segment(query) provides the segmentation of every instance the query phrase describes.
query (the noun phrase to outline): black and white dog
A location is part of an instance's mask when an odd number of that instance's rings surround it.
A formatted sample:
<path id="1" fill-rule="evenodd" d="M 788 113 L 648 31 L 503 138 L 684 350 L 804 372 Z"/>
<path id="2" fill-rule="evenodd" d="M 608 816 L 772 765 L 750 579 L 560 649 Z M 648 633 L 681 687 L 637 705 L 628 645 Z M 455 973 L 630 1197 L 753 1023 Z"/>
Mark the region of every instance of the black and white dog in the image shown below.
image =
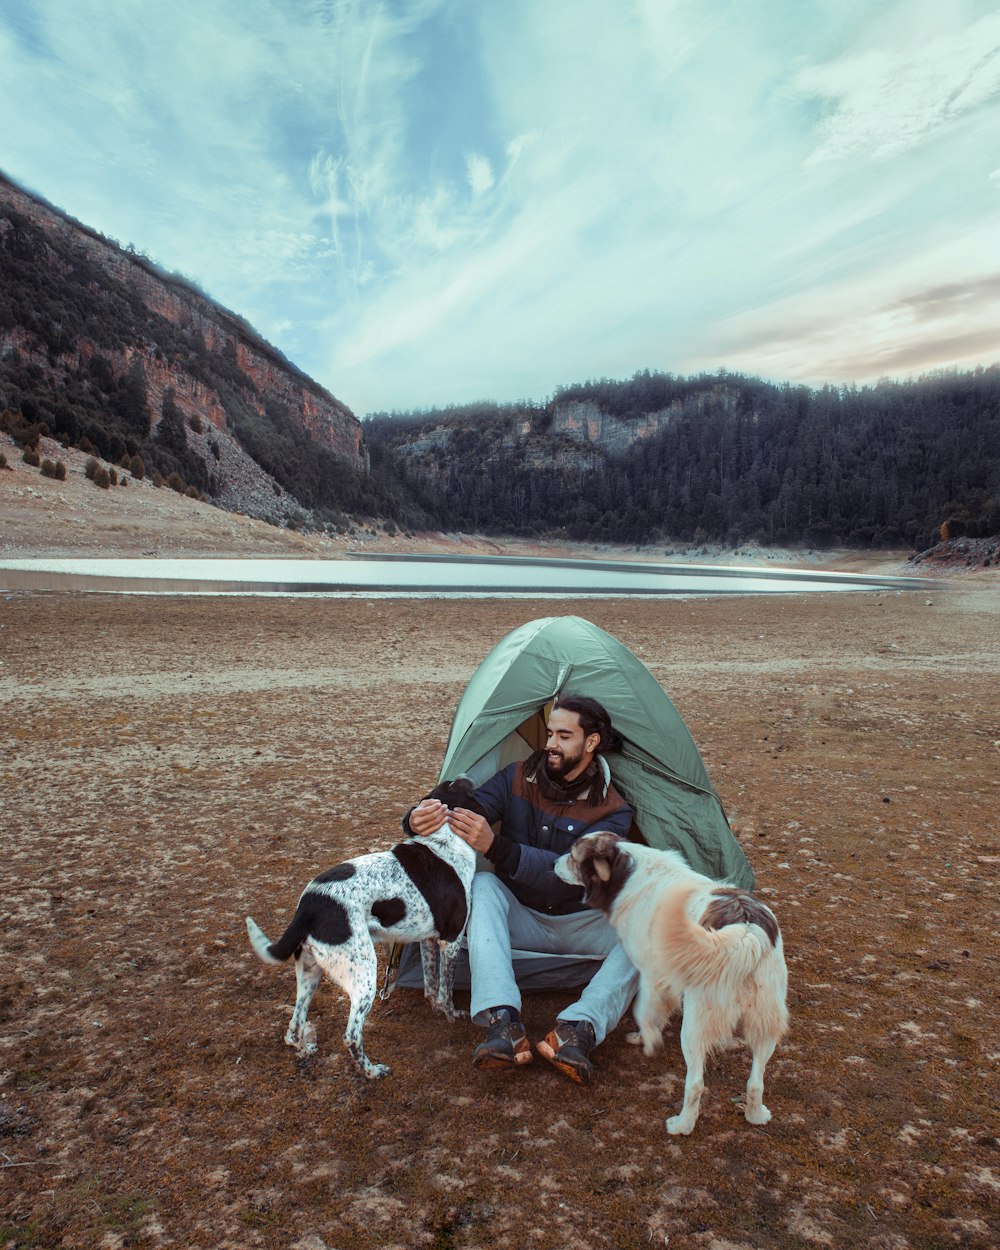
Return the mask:
<path id="1" fill-rule="evenodd" d="M 284 1041 L 304 1056 L 317 1049 L 305 1017 L 324 972 L 348 993 L 351 1005 L 344 1044 L 365 1078 L 388 1075 L 389 1066 L 370 1062 L 363 1048 L 363 1027 L 374 1002 L 378 978 L 375 941 L 420 942 L 426 998 L 451 1022 L 468 1014 L 454 1009 L 452 995 L 455 963 L 468 920 L 471 884 L 476 865 L 476 853 L 445 824 L 435 835 L 408 839 L 389 850 L 359 856 L 318 875 L 304 888 L 295 913 L 283 936 L 273 944 L 249 916 L 246 922 L 251 945 L 265 963 L 281 963 L 294 954 L 298 997 Z M 471 783 L 464 778 L 437 786 L 430 794 L 451 809 L 462 808 L 486 815 L 475 799 Z"/>

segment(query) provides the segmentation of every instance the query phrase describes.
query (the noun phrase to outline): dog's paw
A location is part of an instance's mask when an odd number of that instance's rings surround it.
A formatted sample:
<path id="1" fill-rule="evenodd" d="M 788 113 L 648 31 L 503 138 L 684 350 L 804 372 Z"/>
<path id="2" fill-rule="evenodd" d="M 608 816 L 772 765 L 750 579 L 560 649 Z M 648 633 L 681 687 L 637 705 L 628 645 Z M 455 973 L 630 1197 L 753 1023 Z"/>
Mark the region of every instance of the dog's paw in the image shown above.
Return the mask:
<path id="1" fill-rule="evenodd" d="M 754 1125 L 765 1125 L 770 1122 L 772 1115 L 769 1109 L 762 1104 L 756 1108 L 747 1105 L 745 1112 L 745 1117 L 748 1122 Z"/>
<path id="2" fill-rule="evenodd" d="M 466 1020 L 470 1018 L 470 1012 L 455 1008 L 447 1009 L 441 1007 L 440 1010 L 450 1024 L 459 1020 Z"/>
<path id="3" fill-rule="evenodd" d="M 286 1033 L 284 1040 L 286 1045 L 292 1048 L 303 1058 L 316 1053 L 318 1049 L 315 1028 L 310 1022 L 300 1031 L 296 1032 L 290 1028 Z"/>
<path id="4" fill-rule="evenodd" d="M 645 1035 L 641 1029 L 626 1034 L 627 1043 L 634 1046 L 643 1045 L 644 1054 L 648 1057 L 652 1057 L 662 1052 L 664 1045 L 662 1033 L 653 1032 Z"/>
<path id="5" fill-rule="evenodd" d="M 689 1135 L 692 1131 L 695 1125 L 695 1120 L 687 1121 L 683 1115 L 678 1115 L 667 1119 L 665 1125 L 667 1133 L 671 1135 Z"/>
<path id="6" fill-rule="evenodd" d="M 369 1063 L 364 1071 L 364 1076 L 369 1080 L 382 1078 L 391 1074 L 391 1066 L 384 1064 L 375 1064 Z"/>
<path id="7" fill-rule="evenodd" d="M 298 1057 L 304 1059 L 308 1058 L 316 1054 L 318 1050 L 318 1044 L 313 1040 L 306 1040 L 292 1041 L 286 1038 L 286 1042 L 295 1052 Z"/>
<path id="8" fill-rule="evenodd" d="M 641 1044 L 645 1057 L 653 1057 L 661 1053 L 664 1048 L 664 1041 L 662 1033 L 655 1031 L 640 1031 L 636 1035 L 636 1044 Z"/>

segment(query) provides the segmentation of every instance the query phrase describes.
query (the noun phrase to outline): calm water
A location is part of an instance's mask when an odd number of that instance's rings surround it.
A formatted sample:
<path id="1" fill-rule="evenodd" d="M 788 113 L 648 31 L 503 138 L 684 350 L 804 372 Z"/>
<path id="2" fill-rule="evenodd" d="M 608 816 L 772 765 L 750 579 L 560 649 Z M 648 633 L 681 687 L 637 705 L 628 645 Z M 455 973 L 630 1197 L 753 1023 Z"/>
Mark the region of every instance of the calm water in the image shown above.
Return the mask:
<path id="1" fill-rule="evenodd" d="M 466 597 L 556 597 L 757 594 L 884 589 L 929 589 L 928 579 L 779 569 L 597 561 L 487 557 L 364 556 L 357 558 L 326 560 L 288 559 L 68 559 L 0 560 L 0 590 L 67 590 L 131 593 L 275 594 L 331 594 L 347 596 Z"/>

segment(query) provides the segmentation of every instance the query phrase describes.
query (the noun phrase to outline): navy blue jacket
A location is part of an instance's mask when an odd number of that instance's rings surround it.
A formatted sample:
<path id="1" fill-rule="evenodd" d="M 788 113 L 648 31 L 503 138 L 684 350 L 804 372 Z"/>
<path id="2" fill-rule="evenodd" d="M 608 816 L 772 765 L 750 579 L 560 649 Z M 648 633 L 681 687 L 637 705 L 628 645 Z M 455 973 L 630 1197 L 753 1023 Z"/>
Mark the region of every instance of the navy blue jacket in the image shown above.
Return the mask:
<path id="1" fill-rule="evenodd" d="M 581 796 L 562 802 L 544 797 L 534 773 L 528 773 L 528 761 L 510 765 L 475 792 L 491 823 L 502 822 L 487 856 L 499 877 L 522 904 L 540 912 L 564 914 L 585 910 L 581 888 L 558 879 L 553 870 L 554 861 L 567 852 L 578 837 L 593 830 L 606 830 L 627 837 L 634 813 L 610 782 L 602 760 L 598 756 L 598 776 Z"/>

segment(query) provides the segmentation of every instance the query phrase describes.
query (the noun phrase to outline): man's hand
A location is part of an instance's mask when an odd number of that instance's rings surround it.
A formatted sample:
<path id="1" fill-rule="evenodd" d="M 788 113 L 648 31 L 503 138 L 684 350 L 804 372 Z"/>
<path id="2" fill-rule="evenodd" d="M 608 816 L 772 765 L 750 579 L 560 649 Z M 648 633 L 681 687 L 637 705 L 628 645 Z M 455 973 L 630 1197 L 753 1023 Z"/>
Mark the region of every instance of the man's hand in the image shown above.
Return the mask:
<path id="1" fill-rule="evenodd" d="M 451 811 L 448 817 L 448 822 L 453 831 L 475 850 L 484 853 L 488 851 L 494 840 L 494 834 L 488 821 L 482 816 L 467 809 L 458 808 Z"/>
<path id="2" fill-rule="evenodd" d="M 409 827 L 412 833 L 417 836 L 429 836 L 438 831 L 446 822 L 449 816 L 448 808 L 437 799 L 425 799 L 410 812 L 409 819 Z"/>

